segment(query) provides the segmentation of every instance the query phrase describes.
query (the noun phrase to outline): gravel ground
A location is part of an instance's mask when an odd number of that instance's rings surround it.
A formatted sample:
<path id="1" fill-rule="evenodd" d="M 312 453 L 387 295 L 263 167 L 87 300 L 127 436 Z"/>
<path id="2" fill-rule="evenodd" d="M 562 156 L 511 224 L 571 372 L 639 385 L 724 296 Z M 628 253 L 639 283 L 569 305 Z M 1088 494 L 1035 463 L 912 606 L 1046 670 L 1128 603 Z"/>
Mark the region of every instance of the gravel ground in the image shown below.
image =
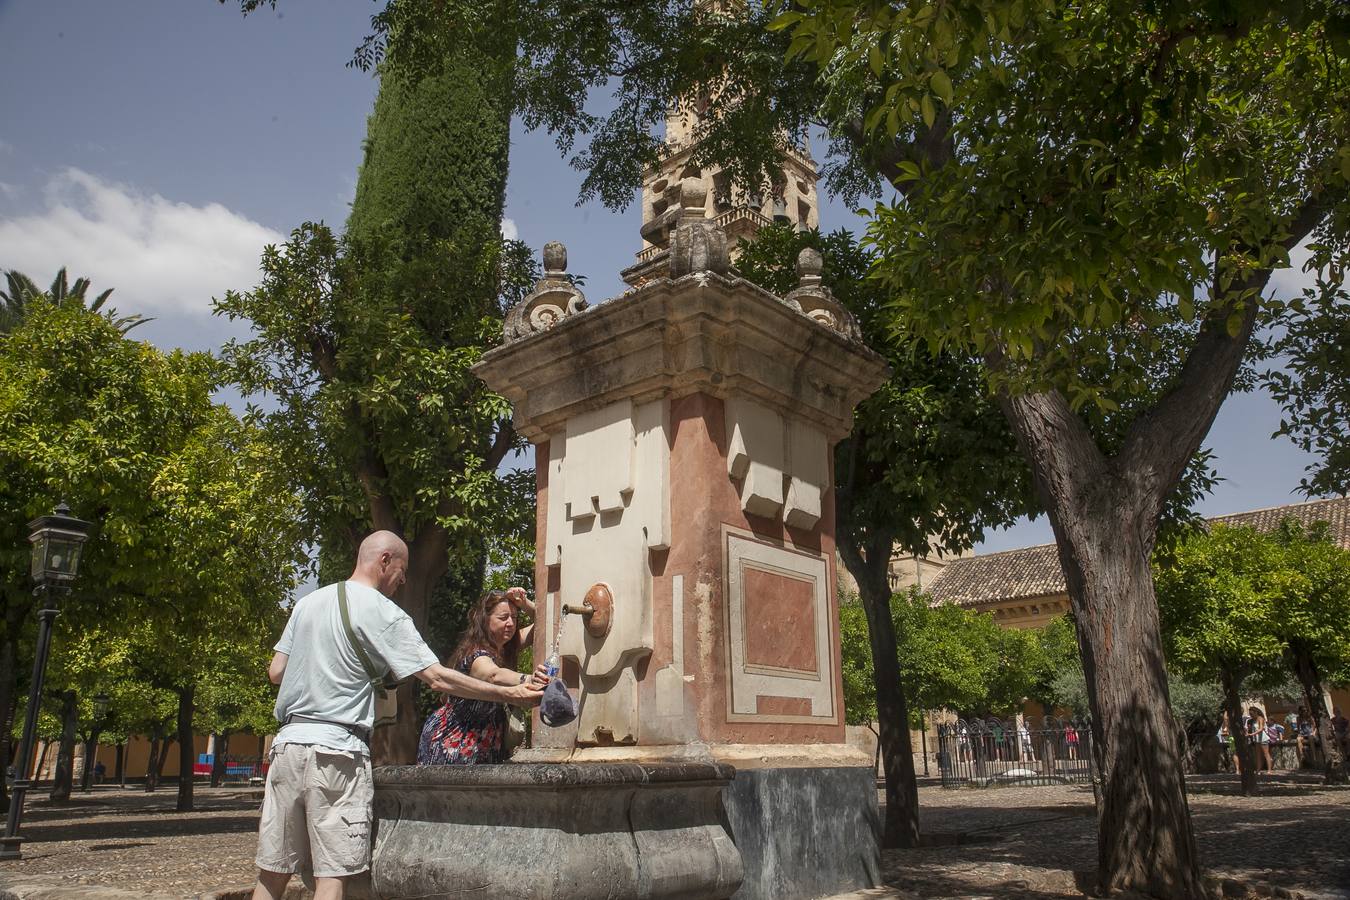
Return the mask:
<path id="1" fill-rule="evenodd" d="M 154 793 L 101 787 L 63 807 L 34 802 L 25 810 L 25 860 L 0 863 L 0 885 L 34 876 L 59 879 L 71 885 L 90 885 L 182 897 L 251 884 L 259 799 L 255 790 L 197 788 L 197 811 L 177 814 L 173 786 Z M 1074 887 L 1074 873 L 1095 867 L 1095 833 L 1090 790 L 1069 786 L 948 791 L 935 786 L 920 787 L 923 829 L 933 846 L 883 854 L 886 881 L 897 890 L 886 895 L 925 898 L 1024 898 L 1034 900 L 1083 896 Z M 1192 782 L 1191 808 L 1204 863 L 1214 875 L 1297 890 L 1307 898 L 1350 898 L 1350 790 L 1304 784 L 1266 783 L 1256 798 L 1240 798 L 1231 779 L 1216 777 Z"/>
<path id="2" fill-rule="evenodd" d="M 69 805 L 59 807 L 48 804 L 42 791 L 29 795 L 42 800 L 26 804 L 21 834 L 26 838 L 23 860 L 0 862 L 0 885 L 13 876 L 58 876 L 73 884 L 94 885 L 184 897 L 218 889 L 250 885 L 254 879 L 253 857 L 261 798 L 259 790 L 196 787 L 196 811 L 176 813 L 176 786 L 170 785 L 151 794 L 138 789 L 97 788 L 87 794 L 75 793 Z"/>
<path id="3" fill-rule="evenodd" d="M 1091 790 L 1081 786 L 1057 786 L 954 790 L 929 787 L 920 789 L 922 831 L 936 845 L 961 835 L 961 844 L 883 853 L 883 868 L 887 884 L 922 898 L 1059 898 L 1084 896 L 1075 886 L 1074 873 L 1096 869 L 1096 840 Z M 1203 863 L 1211 874 L 1257 886 L 1274 886 L 1301 893 L 1308 898 L 1350 898 L 1350 789 L 1291 783 L 1263 783 L 1257 797 L 1243 798 L 1237 793 L 1235 778 L 1209 777 L 1190 782 L 1190 808 Z"/>

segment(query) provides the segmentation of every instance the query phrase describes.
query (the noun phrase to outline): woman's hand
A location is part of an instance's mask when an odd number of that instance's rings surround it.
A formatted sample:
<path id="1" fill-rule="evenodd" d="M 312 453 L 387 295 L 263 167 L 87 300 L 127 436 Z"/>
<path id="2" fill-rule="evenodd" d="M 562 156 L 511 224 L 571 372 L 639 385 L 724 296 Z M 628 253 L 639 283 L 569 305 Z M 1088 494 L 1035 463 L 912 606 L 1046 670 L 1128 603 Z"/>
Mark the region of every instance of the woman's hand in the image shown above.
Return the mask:
<path id="1" fill-rule="evenodd" d="M 534 602 L 530 600 L 524 588 L 518 586 L 507 589 L 506 598 L 518 612 L 527 612 L 531 619 L 531 623 L 519 628 L 518 634 L 518 641 L 520 646 L 529 646 L 533 641 L 534 620 L 537 620 L 536 607 Z"/>
<path id="2" fill-rule="evenodd" d="M 535 606 L 534 602 L 530 600 L 527 593 L 524 588 L 518 586 L 510 588 L 506 591 L 506 599 L 515 607 L 519 610 L 528 612 L 533 616 L 535 610 Z"/>

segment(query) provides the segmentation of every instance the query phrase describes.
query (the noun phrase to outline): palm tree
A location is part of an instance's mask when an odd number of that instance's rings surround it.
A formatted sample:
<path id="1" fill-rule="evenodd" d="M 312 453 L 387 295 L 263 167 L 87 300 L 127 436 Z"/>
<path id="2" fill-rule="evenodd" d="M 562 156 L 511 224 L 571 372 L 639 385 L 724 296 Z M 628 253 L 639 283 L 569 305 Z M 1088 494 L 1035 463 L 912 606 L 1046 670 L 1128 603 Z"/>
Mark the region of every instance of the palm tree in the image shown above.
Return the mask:
<path id="1" fill-rule="evenodd" d="M 0 290 L 0 333 L 6 333 L 26 317 L 29 304 L 40 298 L 59 306 L 72 304 L 87 308 L 91 312 L 101 311 L 114 289 L 106 289 L 89 303 L 87 295 L 91 282 L 86 278 L 77 278 L 72 285 L 68 280 L 64 266 L 57 274 L 48 290 L 42 292 L 33 280 L 22 273 L 12 270 L 5 272 L 7 290 Z M 114 309 L 109 307 L 106 314 L 112 322 L 123 334 L 140 325 L 153 320 L 138 314 L 117 317 Z"/>

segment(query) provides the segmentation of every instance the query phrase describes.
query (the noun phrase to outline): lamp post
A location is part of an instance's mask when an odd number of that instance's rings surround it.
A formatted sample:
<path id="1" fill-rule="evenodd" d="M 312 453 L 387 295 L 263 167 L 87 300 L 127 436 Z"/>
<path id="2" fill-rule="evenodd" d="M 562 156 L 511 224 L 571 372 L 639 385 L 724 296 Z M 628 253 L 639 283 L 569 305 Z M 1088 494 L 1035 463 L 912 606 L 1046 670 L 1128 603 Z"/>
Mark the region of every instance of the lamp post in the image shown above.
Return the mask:
<path id="1" fill-rule="evenodd" d="M 35 585 L 34 594 L 41 601 L 38 616 L 38 631 L 33 674 L 21 743 L 12 767 L 13 787 L 4 835 L 0 837 L 0 859 L 21 859 L 22 837 L 18 834 L 26 792 L 30 786 L 30 772 L 36 740 L 37 721 L 51 639 L 52 624 L 58 613 L 59 596 L 68 592 L 78 573 L 83 544 L 87 540 L 92 524 L 71 516 L 68 506 L 62 501 L 51 515 L 39 517 L 29 524 L 32 548 L 31 573 Z"/>
<path id="2" fill-rule="evenodd" d="M 91 725 L 90 737 L 86 744 L 81 789 L 84 793 L 89 791 L 97 754 L 97 750 L 101 733 L 106 717 L 110 698 L 105 692 L 101 692 L 93 699 L 94 709 L 94 716 Z"/>

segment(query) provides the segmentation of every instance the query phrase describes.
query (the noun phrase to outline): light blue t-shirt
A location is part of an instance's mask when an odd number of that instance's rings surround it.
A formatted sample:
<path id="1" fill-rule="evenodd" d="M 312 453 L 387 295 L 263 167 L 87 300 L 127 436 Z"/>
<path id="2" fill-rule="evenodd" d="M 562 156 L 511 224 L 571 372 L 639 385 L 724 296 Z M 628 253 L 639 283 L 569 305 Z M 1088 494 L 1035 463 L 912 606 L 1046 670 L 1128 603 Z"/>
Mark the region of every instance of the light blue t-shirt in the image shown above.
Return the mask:
<path id="1" fill-rule="evenodd" d="M 337 583 L 319 588 L 297 602 L 275 650 L 289 656 L 275 706 L 275 716 L 280 723 L 292 714 L 350 724 L 370 730 L 374 722 L 374 690 L 343 626 L 338 601 Z M 399 680 L 439 662 L 406 613 L 378 590 L 347 580 L 346 589 L 351 625 L 376 670 L 387 669 Z M 341 751 L 368 752 L 365 743 L 340 726 L 306 722 L 296 722 L 282 726 L 273 744 L 314 744 Z"/>

